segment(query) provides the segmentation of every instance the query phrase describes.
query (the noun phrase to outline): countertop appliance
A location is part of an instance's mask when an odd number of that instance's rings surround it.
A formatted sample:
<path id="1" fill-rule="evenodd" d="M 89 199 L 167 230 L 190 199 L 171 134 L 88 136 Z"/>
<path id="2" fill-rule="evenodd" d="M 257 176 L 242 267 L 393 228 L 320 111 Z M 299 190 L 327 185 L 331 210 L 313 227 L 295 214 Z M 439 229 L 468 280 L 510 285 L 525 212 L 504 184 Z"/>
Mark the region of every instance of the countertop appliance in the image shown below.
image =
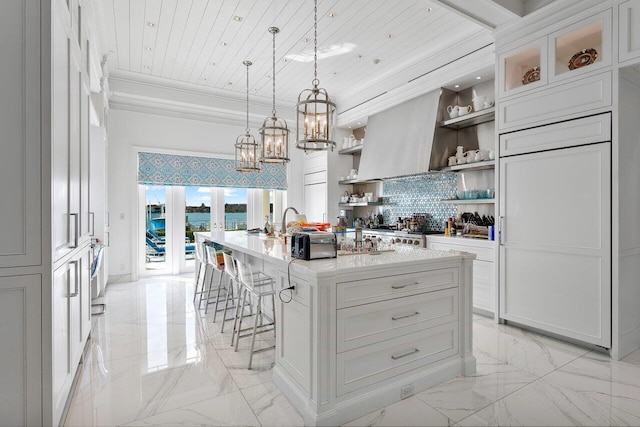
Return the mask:
<path id="1" fill-rule="evenodd" d="M 411 246 L 419 248 L 426 248 L 426 238 L 424 234 L 389 230 L 363 230 L 363 238 L 380 238 L 384 241 L 394 245 Z"/>
<path id="2" fill-rule="evenodd" d="M 337 257 L 337 253 L 336 238 L 335 234 L 328 232 L 314 231 L 312 232 L 293 233 L 291 243 L 291 256 L 298 259 L 309 260 L 328 258 L 333 258 Z"/>

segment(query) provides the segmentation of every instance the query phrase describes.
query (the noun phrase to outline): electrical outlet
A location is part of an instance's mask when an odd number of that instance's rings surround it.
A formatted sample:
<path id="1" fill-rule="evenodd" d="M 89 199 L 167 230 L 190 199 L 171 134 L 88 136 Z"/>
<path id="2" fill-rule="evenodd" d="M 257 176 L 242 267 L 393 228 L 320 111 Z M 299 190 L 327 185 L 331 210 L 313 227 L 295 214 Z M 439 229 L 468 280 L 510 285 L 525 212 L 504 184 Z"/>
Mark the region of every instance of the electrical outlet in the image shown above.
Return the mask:
<path id="1" fill-rule="evenodd" d="M 414 393 L 414 386 L 413 384 L 409 384 L 404 386 L 401 388 L 401 399 L 404 399 L 409 397 L 413 395 Z"/>

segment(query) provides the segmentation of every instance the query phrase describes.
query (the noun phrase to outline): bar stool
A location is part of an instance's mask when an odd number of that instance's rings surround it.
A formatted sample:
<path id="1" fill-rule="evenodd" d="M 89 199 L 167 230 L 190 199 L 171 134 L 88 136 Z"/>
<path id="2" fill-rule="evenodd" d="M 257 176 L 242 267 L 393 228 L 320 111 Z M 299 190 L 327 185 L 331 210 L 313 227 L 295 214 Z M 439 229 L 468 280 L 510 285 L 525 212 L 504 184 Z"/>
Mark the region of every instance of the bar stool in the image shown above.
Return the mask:
<path id="1" fill-rule="evenodd" d="M 214 288 L 214 282 L 215 272 L 219 274 L 218 285 L 215 287 L 216 293 L 215 305 L 214 310 L 214 318 L 213 320 L 214 324 L 218 309 L 218 305 L 220 301 L 220 292 L 223 288 L 224 264 L 220 263 L 218 259 L 218 251 L 212 246 L 206 245 L 206 263 L 211 269 L 211 273 L 207 292 L 205 308 L 205 314 L 208 313 L 208 309 L 209 305 L 214 303 L 210 301 L 211 297 L 211 293 Z"/>
<path id="2" fill-rule="evenodd" d="M 194 288 L 194 293 L 193 302 L 195 303 L 197 296 L 203 294 L 206 280 L 207 272 L 207 266 L 203 246 L 205 242 L 200 242 L 196 241 L 195 245 L 196 263 L 195 267 Z"/>
<path id="3" fill-rule="evenodd" d="M 225 302 L 223 310 L 223 316 L 220 333 L 224 333 L 224 329 L 227 318 L 227 311 L 229 307 L 229 300 L 233 301 L 233 307 L 236 308 L 233 319 L 235 319 L 237 312 L 238 301 L 235 301 L 236 297 L 233 295 L 237 295 L 239 300 L 240 291 L 239 287 L 240 287 L 235 258 L 230 254 L 223 252 L 223 258 L 225 267 L 224 269 L 224 273 L 228 280 L 229 287 L 225 297 Z M 232 346 L 233 344 L 233 338 L 232 340 Z"/>
<path id="4" fill-rule="evenodd" d="M 253 354 L 275 348 L 276 345 L 255 350 L 255 338 L 256 334 L 271 331 L 275 332 L 275 280 L 271 277 L 266 275 L 261 272 L 253 273 L 250 266 L 236 259 L 238 275 L 240 286 L 239 301 L 237 305 L 239 314 L 234 321 L 234 334 L 236 334 L 235 345 L 235 351 L 237 351 L 240 338 L 251 336 L 252 337 L 248 369 L 251 369 Z M 256 307 L 253 328 L 242 329 L 243 311 L 244 303 L 249 295 L 254 296 Z M 263 298 L 271 296 L 274 319 L 270 319 L 262 310 Z M 242 332 L 252 330 L 252 332 L 247 334 L 242 335 Z M 265 329 L 271 325 L 272 329 Z M 263 322 L 266 317 L 267 323 Z"/>

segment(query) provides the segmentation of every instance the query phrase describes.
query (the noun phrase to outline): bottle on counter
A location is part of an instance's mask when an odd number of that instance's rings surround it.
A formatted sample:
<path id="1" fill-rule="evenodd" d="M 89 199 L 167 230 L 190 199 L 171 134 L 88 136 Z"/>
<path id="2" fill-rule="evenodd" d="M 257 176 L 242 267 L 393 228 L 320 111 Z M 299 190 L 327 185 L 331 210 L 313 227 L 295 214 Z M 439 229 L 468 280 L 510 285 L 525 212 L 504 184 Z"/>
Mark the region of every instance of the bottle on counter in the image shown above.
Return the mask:
<path id="1" fill-rule="evenodd" d="M 362 229 L 360 226 L 356 226 L 355 231 L 355 244 L 356 248 L 361 248 L 362 246 Z"/>

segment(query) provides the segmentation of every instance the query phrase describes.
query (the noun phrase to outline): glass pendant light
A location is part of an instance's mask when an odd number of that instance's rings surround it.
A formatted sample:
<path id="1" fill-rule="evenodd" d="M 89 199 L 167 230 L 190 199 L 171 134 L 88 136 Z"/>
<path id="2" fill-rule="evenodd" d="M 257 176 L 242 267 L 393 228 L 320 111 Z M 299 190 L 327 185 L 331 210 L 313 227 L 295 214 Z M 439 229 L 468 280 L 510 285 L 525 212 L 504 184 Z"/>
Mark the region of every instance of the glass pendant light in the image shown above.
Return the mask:
<path id="1" fill-rule="evenodd" d="M 317 0 L 314 0 L 314 78 L 312 82 L 313 88 L 303 90 L 300 94 L 296 105 L 297 115 L 297 127 L 296 131 L 297 135 L 296 147 L 306 151 L 318 151 L 332 149 L 337 145 L 333 140 L 333 116 L 336 105 L 330 99 L 326 90 L 318 87 L 319 83 L 317 76 Z"/>
<path id="2" fill-rule="evenodd" d="M 273 92 L 273 101 L 272 116 L 265 119 L 260 130 L 261 140 L 261 151 L 260 162 L 265 163 L 284 164 L 289 162 L 289 131 L 286 121 L 277 117 L 276 112 L 276 96 L 275 92 L 276 88 L 275 78 L 276 74 L 276 62 L 275 41 L 276 35 L 280 30 L 276 27 L 271 27 L 267 30 L 273 35 L 273 68 L 272 72 Z"/>
<path id="3" fill-rule="evenodd" d="M 246 67 L 247 81 L 247 88 L 246 92 L 247 106 L 246 127 L 245 134 L 240 135 L 236 140 L 235 147 L 235 170 L 239 172 L 253 172 L 260 171 L 259 154 L 259 146 L 254 137 L 250 132 L 249 123 L 249 67 L 252 65 L 252 61 L 243 61 L 243 63 Z"/>

